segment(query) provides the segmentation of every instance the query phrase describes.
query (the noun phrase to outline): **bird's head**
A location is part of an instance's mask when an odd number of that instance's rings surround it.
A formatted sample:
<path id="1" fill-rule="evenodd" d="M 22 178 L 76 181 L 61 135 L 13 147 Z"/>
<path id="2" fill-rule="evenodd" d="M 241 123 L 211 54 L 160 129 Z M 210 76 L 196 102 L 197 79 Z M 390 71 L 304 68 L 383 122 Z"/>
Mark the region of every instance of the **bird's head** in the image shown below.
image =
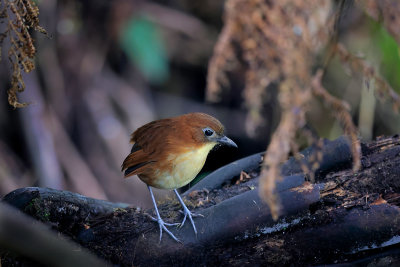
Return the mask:
<path id="1" fill-rule="evenodd" d="M 224 145 L 238 148 L 237 146 L 231 139 L 224 135 L 224 127 L 219 120 L 209 115 L 202 113 L 191 113 L 182 116 L 184 123 L 189 127 L 193 140 L 200 144 L 206 144 L 208 143 L 218 145 Z"/>

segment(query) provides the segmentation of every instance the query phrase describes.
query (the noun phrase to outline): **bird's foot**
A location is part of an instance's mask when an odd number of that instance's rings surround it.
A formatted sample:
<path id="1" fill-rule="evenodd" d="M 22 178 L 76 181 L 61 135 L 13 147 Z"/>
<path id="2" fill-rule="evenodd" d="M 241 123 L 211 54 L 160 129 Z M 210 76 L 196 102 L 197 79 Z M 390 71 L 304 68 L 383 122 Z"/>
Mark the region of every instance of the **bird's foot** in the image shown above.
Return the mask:
<path id="1" fill-rule="evenodd" d="M 167 223 L 162 220 L 160 216 L 160 218 L 156 218 L 149 215 L 148 215 L 151 219 L 152 220 L 158 223 L 160 232 L 159 241 L 160 242 L 161 242 L 163 229 L 166 233 L 167 233 L 176 241 L 180 243 L 182 242 L 176 237 L 175 236 L 172 232 L 167 229 L 166 226 L 176 226 L 181 224 L 179 223 Z"/>
<path id="2" fill-rule="evenodd" d="M 206 217 L 202 214 L 196 213 L 194 213 L 189 210 L 188 210 L 192 217 Z M 186 213 L 186 216 L 184 210 L 179 210 L 180 213 L 185 215 L 186 218 L 187 214 Z M 183 222 L 178 224 L 181 224 L 179 225 L 183 224 Z"/>
<path id="3" fill-rule="evenodd" d="M 182 208 L 184 209 L 179 211 L 183 214 L 184 214 L 184 218 L 182 222 L 180 223 L 180 227 L 184 227 L 183 226 L 186 221 L 186 218 L 189 217 L 189 221 L 190 219 L 194 231 L 197 236 L 197 230 L 193 220 L 193 217 L 204 217 L 204 215 L 200 214 L 193 213 L 185 206 Z"/>
<path id="4" fill-rule="evenodd" d="M 148 215 L 151 219 L 152 220 L 156 222 L 158 222 L 160 220 L 162 221 L 164 225 L 169 226 L 178 226 L 181 224 L 179 223 L 168 223 L 164 222 L 161 218 L 159 219 L 156 218 L 149 215 Z"/>

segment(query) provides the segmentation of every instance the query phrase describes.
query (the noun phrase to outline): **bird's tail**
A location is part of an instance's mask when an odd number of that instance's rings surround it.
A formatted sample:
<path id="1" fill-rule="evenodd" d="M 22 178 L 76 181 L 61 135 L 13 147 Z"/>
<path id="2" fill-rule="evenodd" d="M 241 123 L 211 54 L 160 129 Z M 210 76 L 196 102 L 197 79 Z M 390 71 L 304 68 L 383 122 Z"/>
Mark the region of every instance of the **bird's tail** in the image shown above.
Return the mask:
<path id="1" fill-rule="evenodd" d="M 142 151 L 144 150 L 137 150 L 132 153 L 129 154 L 125 159 L 121 167 L 124 172 L 125 178 L 129 177 L 129 176 L 142 173 L 146 168 L 148 164 L 155 162 L 150 160 L 149 160 L 147 155 Z"/>

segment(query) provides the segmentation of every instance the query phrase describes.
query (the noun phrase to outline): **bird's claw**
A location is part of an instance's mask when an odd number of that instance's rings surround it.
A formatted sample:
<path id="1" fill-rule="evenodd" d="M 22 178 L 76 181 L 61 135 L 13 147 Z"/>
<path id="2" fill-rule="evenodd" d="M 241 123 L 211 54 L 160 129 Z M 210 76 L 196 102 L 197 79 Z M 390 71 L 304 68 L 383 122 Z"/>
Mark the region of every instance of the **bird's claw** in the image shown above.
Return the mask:
<path id="1" fill-rule="evenodd" d="M 157 221 L 159 225 L 160 232 L 159 243 L 161 243 L 162 237 L 162 232 L 163 230 L 169 234 L 175 241 L 181 243 L 181 241 L 176 237 L 175 236 L 175 235 L 166 228 L 166 225 L 177 225 L 176 223 L 174 224 L 165 223 L 162 219 L 161 219 L 157 220 Z"/>
<path id="2" fill-rule="evenodd" d="M 183 214 L 184 214 L 184 218 L 180 224 L 180 228 L 183 227 L 184 223 L 186 222 L 186 218 L 189 217 L 189 221 L 190 220 L 193 227 L 193 229 L 196 235 L 197 235 L 197 231 L 196 227 L 192 218 L 195 217 L 204 217 L 204 215 L 200 214 L 193 213 L 185 207 L 183 208 L 185 209 L 178 211 Z"/>
<path id="3" fill-rule="evenodd" d="M 205 217 L 203 214 L 195 213 L 189 211 L 192 217 Z M 180 213 L 185 215 L 185 214 L 184 210 L 179 210 Z"/>
<path id="4" fill-rule="evenodd" d="M 168 223 L 164 222 L 161 218 L 162 223 L 167 226 L 178 226 L 181 224 L 179 223 Z M 149 215 L 148 215 L 151 220 L 157 222 L 160 220 L 156 218 Z"/>
<path id="5" fill-rule="evenodd" d="M 162 234 L 163 230 L 169 234 L 174 240 L 180 243 L 182 242 L 176 237 L 175 236 L 172 232 L 167 229 L 166 226 L 178 226 L 181 224 L 179 223 L 168 223 L 164 222 L 161 218 L 158 218 L 158 219 L 148 214 L 146 214 L 151 220 L 157 222 L 159 226 L 160 234 L 159 239 L 159 243 L 161 243 L 162 238 Z"/>
<path id="6" fill-rule="evenodd" d="M 159 239 L 159 243 L 161 243 L 162 238 L 162 234 L 163 230 L 169 234 L 175 241 L 181 243 L 181 241 L 176 237 L 175 236 L 171 231 L 166 228 L 166 226 L 172 226 L 179 225 L 179 223 L 168 223 L 164 222 L 161 218 L 157 219 L 152 217 L 151 216 L 152 220 L 158 221 L 157 222 L 159 226 L 160 234 Z"/>

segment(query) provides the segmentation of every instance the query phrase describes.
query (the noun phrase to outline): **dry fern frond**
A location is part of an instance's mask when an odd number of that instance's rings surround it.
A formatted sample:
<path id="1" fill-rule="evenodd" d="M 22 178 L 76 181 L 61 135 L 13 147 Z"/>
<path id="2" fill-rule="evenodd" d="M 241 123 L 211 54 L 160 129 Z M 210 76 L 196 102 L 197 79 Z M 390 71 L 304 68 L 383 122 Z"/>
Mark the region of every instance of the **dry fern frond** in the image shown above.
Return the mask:
<path id="1" fill-rule="evenodd" d="M 294 152 L 295 157 L 299 158 L 298 149 L 294 142 L 297 132 L 305 132 L 305 116 L 311 98 L 316 95 L 320 96 L 326 104 L 332 107 L 334 113 L 353 142 L 352 146 L 354 162 L 354 171 L 360 167 L 360 147 L 357 137 L 357 132 L 346 105 L 329 94 L 321 85 L 322 71 L 312 76 L 312 69 L 320 49 L 327 46 L 333 33 L 335 23 L 338 17 L 333 10 L 332 1 L 306 0 L 291 1 L 287 0 L 272 0 L 268 1 L 258 0 L 227 0 L 225 7 L 225 25 L 216 46 L 213 57 L 210 61 L 208 79 L 208 100 L 218 100 L 217 96 L 221 91 L 221 85 L 225 86 L 227 82 L 226 73 L 233 67 L 231 62 L 239 62 L 245 70 L 245 86 L 243 94 L 248 113 L 248 132 L 257 127 L 262 121 L 260 110 L 263 103 L 263 98 L 268 92 L 269 84 L 279 84 L 278 100 L 282 111 L 280 122 L 273 135 L 264 158 L 260 182 L 260 195 L 269 204 L 273 218 L 277 219 L 280 208 L 279 200 L 275 192 L 275 183 L 281 176 L 280 164 L 286 160 L 290 151 Z M 322 157 L 322 153 L 317 153 L 311 163 L 311 167 L 304 165 L 303 170 L 313 172 L 318 168 L 318 162 Z M 316 139 L 313 143 L 319 145 Z"/>
<path id="2" fill-rule="evenodd" d="M 225 86 L 228 85 L 228 79 L 226 75 L 226 71 L 231 67 L 232 63 L 229 62 L 236 60 L 233 50 L 232 43 L 232 37 L 234 33 L 235 24 L 233 20 L 229 19 L 234 15 L 230 13 L 235 11 L 232 1 L 227 1 L 225 7 L 226 16 L 225 19 L 225 25 L 221 32 L 219 36 L 219 40 L 214 48 L 214 55 L 210 61 L 208 68 L 207 85 L 207 93 L 206 97 L 209 101 L 214 102 L 220 101 L 219 94 L 221 86 Z"/>
<path id="3" fill-rule="evenodd" d="M 292 148 L 296 134 L 305 124 L 305 114 L 307 110 L 307 106 L 312 96 L 311 87 L 311 74 L 312 60 L 323 44 L 327 42 L 329 35 L 327 25 L 333 24 L 334 20 L 330 19 L 331 1 L 322 1 L 316 0 L 300 1 L 227 0 L 225 8 L 225 27 L 216 46 L 214 55 L 209 65 L 208 88 L 208 99 L 215 100 L 212 96 L 220 92 L 221 79 L 229 69 L 229 63 L 233 61 L 240 62 L 244 65 L 246 83 L 243 94 L 248 112 L 248 120 L 247 129 L 250 133 L 263 122 L 260 112 L 269 84 L 279 84 L 279 94 L 278 99 L 282 112 L 281 119 L 268 147 L 264 160 L 260 183 L 261 196 L 270 206 L 273 217 L 277 218 L 279 211 L 279 201 L 275 193 L 275 181 L 281 176 L 280 167 L 281 163 L 286 160 Z M 234 52 L 232 47 L 240 47 L 240 53 Z"/>
<path id="4" fill-rule="evenodd" d="M 0 46 L 2 46 L 5 39 L 8 38 L 10 43 L 10 47 L 8 51 L 8 59 L 10 60 L 12 72 L 11 75 L 11 87 L 8 91 L 8 102 L 15 108 L 25 107 L 29 103 L 20 103 L 18 100 L 17 93 L 24 92 L 25 86 L 22 77 L 21 69 L 28 74 L 30 72 L 35 68 L 34 59 L 36 52 L 33 39 L 30 32 L 31 29 L 45 34 L 47 33 L 39 24 L 39 10 L 36 4 L 33 0 L 4 0 L 0 3 L 2 4 L 0 11 L 0 20 L 1 22 L 5 21 L 7 26 L 4 32 L 0 33 Z M 0 54 L 0 61 L 1 59 L 1 52 Z"/>
<path id="5" fill-rule="evenodd" d="M 306 128 L 302 128 L 299 133 L 306 137 L 309 144 L 313 144 L 314 151 L 306 161 L 303 155 L 299 152 L 299 145 L 293 140 L 291 143 L 291 150 L 295 159 L 300 163 L 300 166 L 304 174 L 308 175 L 310 181 L 315 183 L 315 172 L 320 166 L 320 162 L 322 161 L 323 155 L 322 151 L 323 147 L 323 139 L 318 137 L 314 136 L 310 130 Z"/>
<path id="6" fill-rule="evenodd" d="M 384 26 L 388 31 L 396 40 L 399 45 L 400 43 L 400 1 L 396 0 L 378 0 L 380 1 L 372 0 L 356 0 L 356 2 L 360 7 L 364 9 L 364 11 L 376 21 L 382 21 Z"/>
<path id="7" fill-rule="evenodd" d="M 385 98 L 389 98 L 389 99 L 393 104 L 393 110 L 398 113 L 400 106 L 400 97 L 389 84 L 388 82 L 381 77 L 375 69 L 375 68 L 371 66 L 363 59 L 351 54 L 347 50 L 341 43 L 336 46 L 337 53 L 341 59 L 342 63 L 348 65 L 352 71 L 357 72 L 362 72 L 367 79 L 374 79 L 376 84 L 377 91 L 375 92 L 380 100 L 385 100 Z"/>
<path id="8" fill-rule="evenodd" d="M 358 171 L 361 166 L 361 147 L 360 142 L 357 135 L 357 129 L 352 120 L 351 116 L 349 112 L 350 108 L 348 104 L 344 101 L 340 100 L 328 93 L 322 85 L 321 82 L 323 74 L 323 70 L 318 70 L 313 79 L 311 84 L 314 94 L 322 99 L 324 104 L 333 110 L 333 113 L 337 119 L 342 125 L 345 132 L 350 138 L 352 146 L 353 166 L 353 171 Z"/>

